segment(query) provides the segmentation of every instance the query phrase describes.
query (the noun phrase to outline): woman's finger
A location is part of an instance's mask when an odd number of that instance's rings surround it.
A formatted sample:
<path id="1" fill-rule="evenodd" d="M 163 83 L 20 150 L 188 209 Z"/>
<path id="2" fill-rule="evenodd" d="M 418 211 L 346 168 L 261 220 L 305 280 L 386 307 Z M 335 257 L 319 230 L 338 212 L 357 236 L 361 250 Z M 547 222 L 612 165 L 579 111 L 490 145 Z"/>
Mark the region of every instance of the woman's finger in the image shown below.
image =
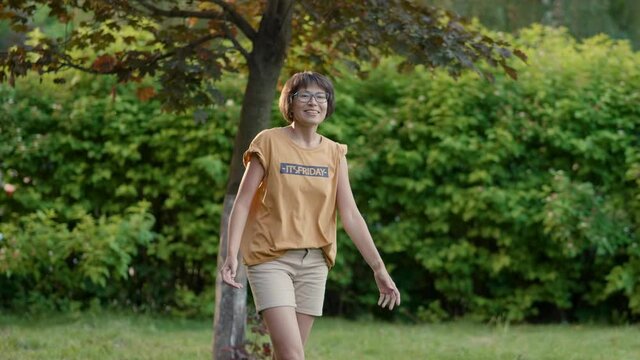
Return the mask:
<path id="1" fill-rule="evenodd" d="M 242 287 L 243 289 L 243 285 L 232 280 L 228 280 L 230 281 L 226 281 L 227 284 L 235 288 L 241 289 Z"/>
<path id="2" fill-rule="evenodd" d="M 383 308 L 384 308 L 388 307 L 390 311 L 391 309 L 392 311 L 395 306 L 400 306 L 400 294 L 398 290 L 396 289 L 392 289 L 390 293 L 385 294 L 381 293 L 380 300 L 379 298 L 378 305 L 379 305 Z"/>
<path id="3" fill-rule="evenodd" d="M 235 273 L 232 272 L 231 269 L 227 268 L 223 268 L 221 272 L 222 272 L 222 276 L 223 282 L 231 286 L 239 289 L 243 288 L 242 284 L 239 283 L 235 281 Z"/>
<path id="4" fill-rule="evenodd" d="M 384 300 L 381 306 L 383 307 L 381 308 L 385 308 L 390 301 L 391 300 L 391 296 L 388 295 L 390 294 L 385 294 L 384 296 Z"/>

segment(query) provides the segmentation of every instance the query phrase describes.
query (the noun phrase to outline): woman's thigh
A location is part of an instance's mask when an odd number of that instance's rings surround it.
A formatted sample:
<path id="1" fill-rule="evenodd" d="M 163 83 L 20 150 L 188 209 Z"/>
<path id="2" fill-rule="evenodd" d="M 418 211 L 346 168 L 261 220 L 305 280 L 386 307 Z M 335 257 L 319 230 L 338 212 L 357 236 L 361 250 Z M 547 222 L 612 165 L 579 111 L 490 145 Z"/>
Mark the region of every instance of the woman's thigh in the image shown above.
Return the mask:
<path id="1" fill-rule="evenodd" d="M 301 339 L 301 341 L 304 347 L 311 331 L 315 318 L 315 316 L 305 314 L 296 312 L 297 321 Z"/>
<path id="2" fill-rule="evenodd" d="M 268 329 L 271 340 L 274 347 L 274 351 L 277 359 L 304 359 L 304 349 L 295 308 L 287 306 L 268 308 L 262 312 L 262 316 Z"/>

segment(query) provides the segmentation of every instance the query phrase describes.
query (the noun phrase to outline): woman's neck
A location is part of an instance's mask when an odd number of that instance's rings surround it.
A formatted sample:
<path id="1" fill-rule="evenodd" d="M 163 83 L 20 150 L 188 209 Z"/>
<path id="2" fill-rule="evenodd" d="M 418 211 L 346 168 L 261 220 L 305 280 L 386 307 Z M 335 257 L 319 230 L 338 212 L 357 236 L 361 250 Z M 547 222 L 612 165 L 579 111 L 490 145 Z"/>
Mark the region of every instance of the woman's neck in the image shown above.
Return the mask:
<path id="1" fill-rule="evenodd" d="M 320 144 L 321 140 L 321 136 L 317 132 L 317 125 L 313 126 L 306 127 L 301 125 L 294 122 L 289 126 L 290 136 L 293 141 L 305 147 L 314 147 Z"/>

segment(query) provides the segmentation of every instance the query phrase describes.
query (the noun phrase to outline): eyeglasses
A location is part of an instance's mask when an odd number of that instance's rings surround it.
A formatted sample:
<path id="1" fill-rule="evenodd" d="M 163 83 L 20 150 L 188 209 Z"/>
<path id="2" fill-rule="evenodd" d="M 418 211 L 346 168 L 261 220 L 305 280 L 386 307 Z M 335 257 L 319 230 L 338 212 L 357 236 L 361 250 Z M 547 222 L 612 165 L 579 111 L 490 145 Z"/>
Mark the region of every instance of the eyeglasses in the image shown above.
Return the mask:
<path id="1" fill-rule="evenodd" d="M 313 98 L 315 98 L 316 102 L 319 103 L 326 103 L 328 99 L 328 94 L 325 92 L 319 92 L 314 94 L 309 92 L 305 92 L 299 93 L 297 92 L 292 95 L 300 102 L 303 103 L 308 103 Z"/>

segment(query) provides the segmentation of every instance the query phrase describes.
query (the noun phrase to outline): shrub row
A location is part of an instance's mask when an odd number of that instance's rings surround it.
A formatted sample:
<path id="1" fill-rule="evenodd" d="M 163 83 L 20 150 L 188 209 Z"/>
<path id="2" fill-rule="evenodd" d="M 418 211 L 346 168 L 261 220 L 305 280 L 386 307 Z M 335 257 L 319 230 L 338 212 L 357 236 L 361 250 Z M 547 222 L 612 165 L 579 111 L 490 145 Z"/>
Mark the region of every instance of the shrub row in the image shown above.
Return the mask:
<path id="1" fill-rule="evenodd" d="M 490 85 L 471 73 L 455 81 L 444 74 L 418 70 L 408 75 L 397 76 L 392 67 L 378 70 L 366 82 L 342 81 L 340 108 L 328 128 L 340 139 L 351 144 L 350 153 L 354 192 L 378 243 L 388 258 L 413 316 L 426 321 L 467 314 L 484 319 L 535 320 L 581 320 L 593 318 L 636 318 L 640 312 L 639 252 L 640 188 L 640 94 L 636 85 L 640 80 L 640 55 L 631 50 L 628 43 L 614 42 L 602 35 L 578 44 L 563 31 L 532 27 L 513 40 L 529 55 L 528 65 L 517 66 L 521 76 L 516 83 L 501 75 Z M 354 294 L 367 294 L 367 303 L 375 302 L 375 290 L 369 282 L 356 282 L 367 270 L 355 263 L 347 263 L 335 279 L 336 294 L 353 294 L 353 309 L 366 300 Z"/>
<path id="2" fill-rule="evenodd" d="M 638 243 L 640 216 L 640 91 L 640 56 L 626 44 L 600 36 L 578 43 L 562 31 L 535 26 L 510 39 L 529 54 L 529 63 L 517 66 L 521 77 L 515 82 L 499 74 L 492 85 L 470 73 L 455 80 L 443 73 L 417 68 L 410 73 L 398 73 L 391 58 L 372 71 L 365 81 L 347 75 L 337 79 L 337 112 L 321 126 L 320 132 L 348 145 L 353 192 L 374 237 L 404 296 L 400 316 L 418 321 L 437 321 L 463 315 L 485 320 L 634 320 L 640 312 L 640 254 Z M 194 121 L 193 114 L 169 115 L 161 112 L 156 101 L 138 102 L 134 87 L 118 86 L 116 97 L 110 96 L 111 81 L 77 76 L 64 88 L 32 80 L 13 89 L 0 88 L 0 156 L 3 181 L 19 185 L 12 197 L 0 194 L 0 306 L 16 308 L 41 304 L 66 304 L 115 303 L 188 315 L 211 313 L 220 215 L 243 78 L 231 76 L 222 86 L 228 101 L 207 109 L 208 121 Z M 377 310 L 374 279 L 343 231 L 339 233 L 339 260 L 330 275 L 325 306 L 328 314 L 391 316 Z M 282 125 L 274 105 L 274 125 Z"/>
<path id="3" fill-rule="evenodd" d="M 142 102 L 137 98 L 136 86 L 115 85 L 113 79 L 92 77 L 71 73 L 67 85 L 55 85 L 45 77 L 42 83 L 35 78 L 19 83 L 15 89 L 1 87 L 0 169 L 5 182 L 17 187 L 11 198 L 4 193 L 0 195 L 0 231 L 4 238 L 0 243 L 0 282 L 2 306 L 33 306 L 23 299 L 60 298 L 66 304 L 82 305 L 92 298 L 104 303 L 116 302 L 145 309 L 191 313 L 211 312 L 213 305 L 213 283 L 222 205 L 239 105 L 232 100 L 240 95 L 242 78 L 227 89 L 230 100 L 214 109 L 203 109 L 210 114 L 208 121 L 195 121 L 192 113 L 176 115 L 162 112 L 157 101 Z M 50 261 L 46 256 L 28 260 L 32 255 L 24 250 L 40 246 L 38 254 L 52 253 L 67 271 L 59 271 L 55 266 L 44 272 Z M 92 251 L 102 257 L 97 278 L 85 272 Z M 51 237 L 66 227 L 81 249 L 67 243 L 70 239 Z M 89 217 L 94 221 L 92 232 L 82 235 L 79 227 Z M 126 265 L 106 266 L 120 256 L 126 256 Z M 32 285 L 40 282 L 65 285 L 44 289 Z M 2 263 L 11 254 L 18 253 L 26 259 Z M 127 213 L 128 208 L 139 209 L 135 213 L 145 219 L 143 223 Z M 82 281 L 70 276 L 70 272 L 77 272 Z M 104 244 L 109 251 L 96 253 Z M 28 236 L 29 231 L 39 233 L 38 237 Z"/>

